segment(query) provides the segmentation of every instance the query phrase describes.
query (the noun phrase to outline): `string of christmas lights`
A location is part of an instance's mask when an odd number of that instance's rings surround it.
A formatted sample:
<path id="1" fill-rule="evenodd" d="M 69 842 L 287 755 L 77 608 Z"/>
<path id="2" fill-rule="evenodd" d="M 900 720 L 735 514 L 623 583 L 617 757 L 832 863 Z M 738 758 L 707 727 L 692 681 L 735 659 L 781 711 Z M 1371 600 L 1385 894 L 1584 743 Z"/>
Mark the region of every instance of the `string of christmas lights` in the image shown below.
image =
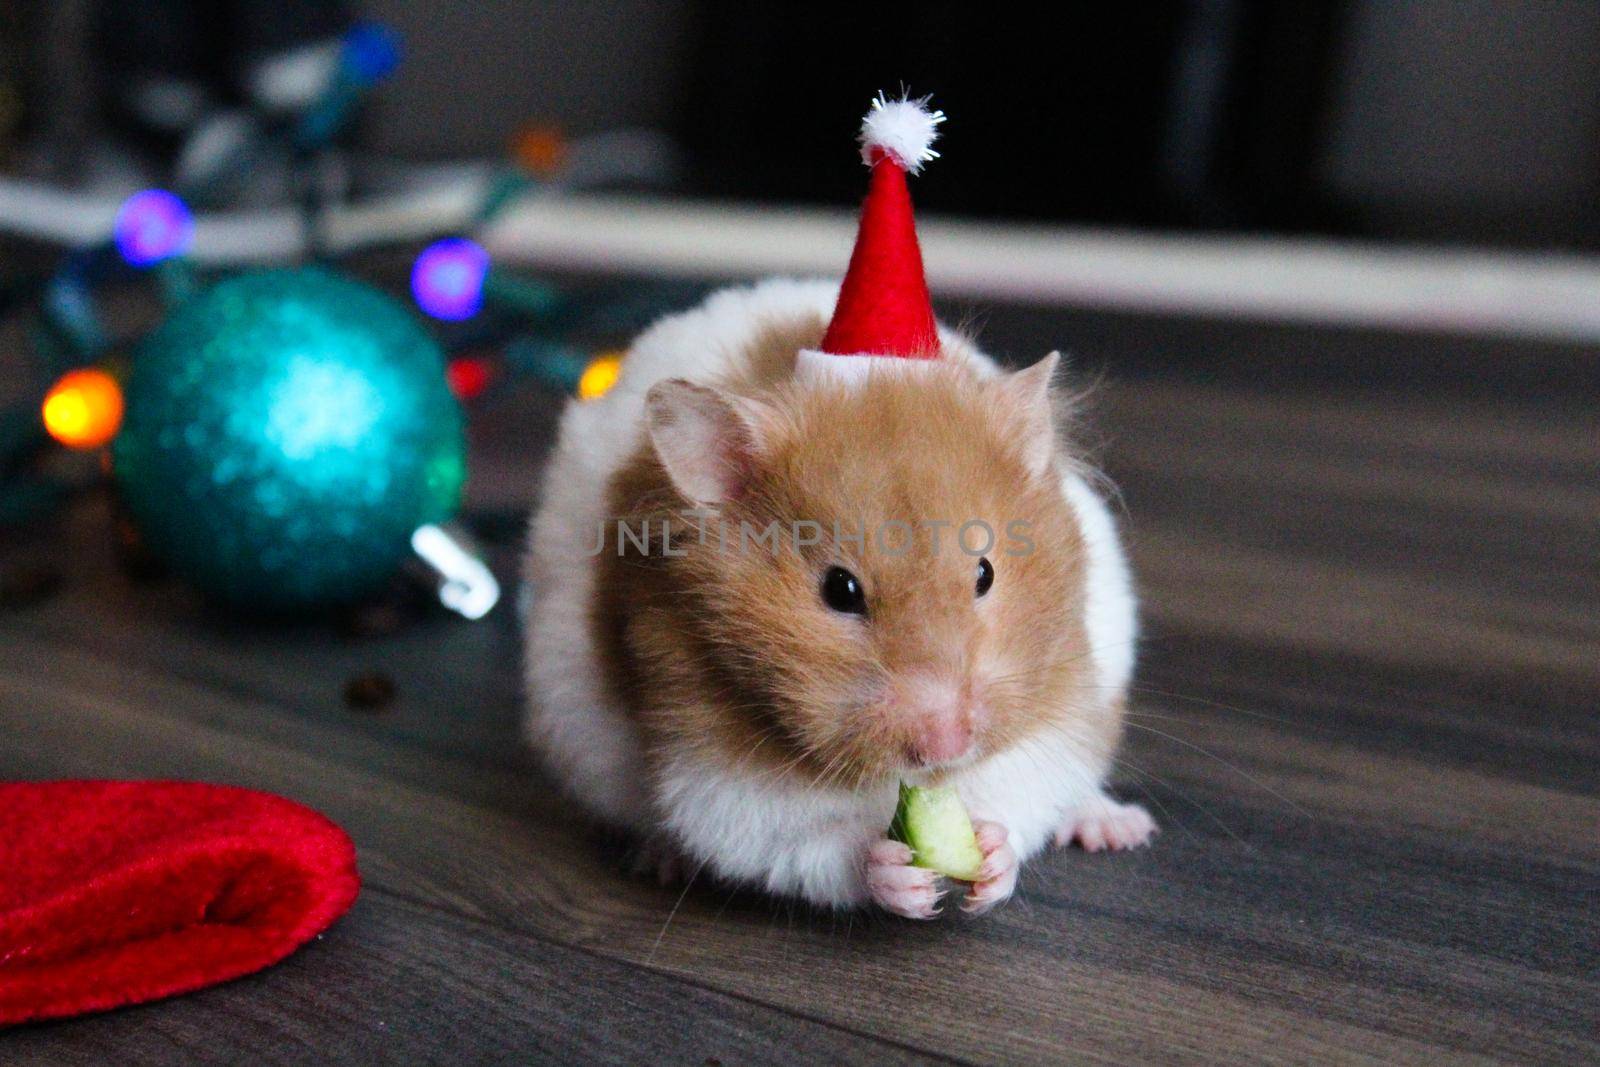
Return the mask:
<path id="1" fill-rule="evenodd" d="M 228 175 L 275 151 L 306 167 L 345 130 L 364 97 L 400 62 L 400 41 L 386 29 L 363 23 L 346 34 L 338 70 L 323 95 L 290 127 L 263 135 L 218 158 L 184 190 L 143 189 L 124 200 L 104 238 L 68 252 L 35 293 L 34 357 L 42 380 L 20 403 L 0 412 L 0 523 L 46 515 L 86 482 L 66 480 L 39 461 L 53 448 L 95 453 L 152 552 L 215 599 L 247 608 L 296 610 L 353 602 L 393 575 L 407 550 L 429 563 L 446 606 L 476 618 L 499 598 L 491 576 L 444 526 L 458 507 L 466 460 L 460 409 L 520 380 L 589 399 L 602 395 L 618 379 L 620 356 L 572 342 L 594 307 L 543 281 L 504 270 L 467 234 L 445 236 L 420 251 L 411 267 L 410 294 L 416 307 L 447 331 L 444 344 L 395 298 L 341 273 L 313 238 L 313 266 L 205 277 L 187 258 L 198 225 L 184 192 L 208 200 Z M 143 337 L 117 337 L 103 323 L 96 299 L 107 286 L 154 279 L 166 310 L 162 323 Z M 473 219 L 482 226 L 560 166 L 561 144 L 545 135 L 537 144 L 542 177 L 513 166 L 489 187 Z M 308 233 L 326 205 L 300 204 Z"/>

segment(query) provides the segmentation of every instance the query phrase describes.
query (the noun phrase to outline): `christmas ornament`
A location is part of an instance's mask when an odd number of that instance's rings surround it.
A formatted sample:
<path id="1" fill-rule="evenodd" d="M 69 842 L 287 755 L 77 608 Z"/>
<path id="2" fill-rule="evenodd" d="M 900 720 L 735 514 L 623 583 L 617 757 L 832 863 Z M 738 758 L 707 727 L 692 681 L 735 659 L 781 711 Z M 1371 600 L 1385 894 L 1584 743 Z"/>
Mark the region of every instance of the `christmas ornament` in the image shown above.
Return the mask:
<path id="1" fill-rule="evenodd" d="M 440 348 L 402 304 L 375 289 L 323 269 L 254 272 L 219 282 L 179 307 L 139 346 L 125 388 L 127 413 L 113 447 L 114 474 L 122 496 L 150 549 L 174 570 L 220 601 L 260 610 L 302 609 L 351 602 L 383 585 L 408 555 L 417 528 L 449 519 L 458 503 L 466 469 L 462 414 L 448 387 Z"/>
<path id="2" fill-rule="evenodd" d="M 321 86 L 253 115 L 237 135 L 211 144 L 203 120 L 195 125 L 172 176 L 176 190 L 144 188 L 116 204 L 85 203 L 116 218 L 102 236 L 67 253 L 50 276 L 0 289 L 0 315 L 23 296 L 37 296 L 38 319 L 29 333 L 37 373 L 0 410 L 0 526 L 36 519 L 95 484 L 85 464 L 39 463 L 56 445 L 93 450 L 103 447 L 118 432 L 118 379 L 59 376 L 114 361 L 119 373 L 134 339 L 111 331 L 96 307 L 99 292 L 109 283 L 156 283 L 169 310 L 200 299 L 203 276 L 188 257 L 199 233 L 207 266 L 252 260 L 263 251 L 224 210 L 258 170 L 294 176 L 301 246 L 323 258 L 331 219 L 345 209 L 326 200 L 321 163 L 369 94 L 400 62 L 401 40 L 387 27 L 362 22 L 345 34 L 335 68 Z M 211 409 L 209 394 L 154 402 L 163 414 L 139 419 L 123 452 L 123 493 L 144 511 L 146 538 L 181 571 L 221 598 L 265 607 L 319 604 L 355 596 L 356 576 L 379 572 L 377 546 L 398 543 L 387 529 L 338 541 L 285 582 L 287 552 L 323 547 L 316 518 L 292 520 L 287 500 L 303 502 L 306 482 L 241 503 L 233 494 L 256 494 L 259 487 L 238 474 L 263 480 L 259 451 L 230 436 L 231 455 L 217 443 L 222 427 L 232 432 L 265 401 L 252 394 L 245 369 L 228 367 L 215 348 L 201 347 L 210 363 L 187 378 L 173 359 L 141 376 L 152 396 L 171 388 L 198 389 L 196 376 L 216 375 L 215 389 L 233 392 L 233 417 Z M 464 402 L 484 402 L 523 383 L 595 397 L 615 380 L 615 364 L 591 360 L 593 341 L 622 332 L 603 320 L 640 312 L 638 286 L 601 300 L 576 300 L 555 286 L 499 268 L 475 242 L 460 235 L 437 242 L 418 258 L 412 282 L 418 303 L 432 316 L 450 321 L 442 330 L 449 388 Z M 560 166 L 566 147 L 555 132 L 543 131 L 521 146 L 520 167 L 503 168 L 483 189 L 472 179 L 476 207 L 449 228 L 477 232 L 533 189 L 568 189 L 639 171 L 638 150 L 603 136 L 575 154 L 588 162 L 575 177 Z M 450 550 L 423 559 L 448 607 L 476 617 L 498 595 L 477 578 L 437 573 L 437 562 L 458 559 Z M 359 244 L 405 241 L 421 219 L 404 196 L 374 210 L 396 224 L 392 234 L 363 226 Z M 148 459 L 154 452 L 187 450 L 186 485 L 157 481 L 171 457 Z M 208 475 L 198 464 L 201 450 L 211 451 L 217 482 L 201 494 L 196 488 Z M 675 304 L 647 287 L 648 319 Z M 206 327 L 220 335 L 246 328 L 247 316 Z M 41 234 L 78 240 L 76 229 L 45 226 Z M 199 226 L 184 196 L 208 209 L 207 221 Z M 219 505 L 205 512 L 185 511 L 191 499 Z M 460 542 L 461 531 L 443 524 L 442 537 Z M 149 561 L 159 553 L 147 543 L 135 555 Z M 212 522 L 231 533 L 212 544 Z M 258 512 L 274 507 L 275 532 Z M 58 384 L 46 404 L 39 402 L 52 382 Z M 191 425 L 182 403 L 196 404 Z M 339 504 L 343 524 L 354 505 Z M 274 245 L 277 230 L 260 232 Z M 151 340 L 151 351 L 171 342 Z"/>

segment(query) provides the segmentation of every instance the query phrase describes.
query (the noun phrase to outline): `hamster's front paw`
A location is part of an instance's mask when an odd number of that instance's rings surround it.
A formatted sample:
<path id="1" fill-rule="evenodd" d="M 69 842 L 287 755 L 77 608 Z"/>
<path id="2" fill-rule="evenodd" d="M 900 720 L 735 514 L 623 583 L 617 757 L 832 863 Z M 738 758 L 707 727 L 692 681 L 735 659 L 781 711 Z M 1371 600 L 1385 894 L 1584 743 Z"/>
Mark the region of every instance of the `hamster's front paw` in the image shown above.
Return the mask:
<path id="1" fill-rule="evenodd" d="M 1054 835 L 1057 846 L 1065 846 L 1076 841 L 1085 851 L 1119 850 L 1136 848 L 1146 844 L 1157 829 L 1155 821 L 1142 805 L 1120 803 L 1103 793 L 1083 806 L 1070 811 Z"/>
<path id="2" fill-rule="evenodd" d="M 1002 825 L 989 821 L 974 821 L 974 828 L 978 844 L 984 855 L 979 880 L 973 884 L 962 905 L 963 911 L 976 914 L 985 912 L 1011 896 L 1017 883 L 1019 864 L 1016 854 L 1009 842 L 1009 835 Z"/>
<path id="3" fill-rule="evenodd" d="M 938 914 L 937 904 L 944 892 L 939 888 L 939 877 L 935 871 L 912 866 L 913 853 L 910 847 L 900 842 L 884 839 L 871 844 L 866 863 L 866 884 L 874 902 L 888 911 L 906 918 L 929 919 Z"/>

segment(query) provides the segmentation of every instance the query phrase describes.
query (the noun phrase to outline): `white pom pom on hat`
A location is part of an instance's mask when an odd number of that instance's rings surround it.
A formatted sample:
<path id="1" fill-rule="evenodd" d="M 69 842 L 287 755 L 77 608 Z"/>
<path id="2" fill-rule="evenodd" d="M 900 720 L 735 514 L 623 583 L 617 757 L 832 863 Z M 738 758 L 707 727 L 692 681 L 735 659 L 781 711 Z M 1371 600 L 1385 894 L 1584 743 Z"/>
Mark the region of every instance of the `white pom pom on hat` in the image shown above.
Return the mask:
<path id="1" fill-rule="evenodd" d="M 938 135 L 938 127 L 946 118 L 944 112 L 929 109 L 930 97 L 890 100 L 880 91 L 862 122 L 860 136 L 863 162 L 870 167 L 885 155 L 891 158 L 903 169 L 913 175 L 920 173 L 923 164 L 938 157 L 932 146 Z"/>

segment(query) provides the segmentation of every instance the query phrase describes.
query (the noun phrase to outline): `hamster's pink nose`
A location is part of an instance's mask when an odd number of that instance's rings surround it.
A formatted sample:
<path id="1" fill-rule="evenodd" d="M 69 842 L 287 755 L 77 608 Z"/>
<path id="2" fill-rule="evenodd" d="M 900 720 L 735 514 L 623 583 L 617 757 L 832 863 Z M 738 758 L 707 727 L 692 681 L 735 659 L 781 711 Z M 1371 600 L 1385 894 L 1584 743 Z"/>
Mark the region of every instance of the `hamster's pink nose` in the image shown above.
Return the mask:
<path id="1" fill-rule="evenodd" d="M 932 675 L 919 673 L 903 679 L 898 687 L 900 706 L 904 709 L 912 758 L 919 764 L 926 766 L 954 761 L 967 753 L 972 747 L 976 709 L 963 686 Z"/>
<path id="2" fill-rule="evenodd" d="M 964 716 L 928 716 L 921 721 L 913 736 L 913 753 L 918 763 L 927 766 L 954 761 L 967 753 L 972 745 L 972 730 L 969 720 Z"/>

